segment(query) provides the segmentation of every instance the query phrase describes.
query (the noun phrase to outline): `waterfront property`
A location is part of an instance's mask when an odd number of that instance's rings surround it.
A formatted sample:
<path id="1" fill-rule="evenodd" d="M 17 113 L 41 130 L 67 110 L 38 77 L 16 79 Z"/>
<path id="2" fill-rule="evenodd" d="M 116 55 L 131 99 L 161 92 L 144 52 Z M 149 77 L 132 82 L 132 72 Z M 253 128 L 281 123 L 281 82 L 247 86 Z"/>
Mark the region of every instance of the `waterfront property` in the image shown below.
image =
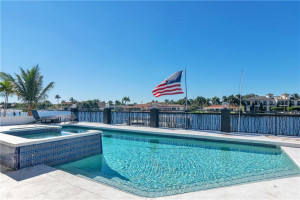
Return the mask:
<path id="1" fill-rule="evenodd" d="M 204 107 L 203 109 L 204 111 L 213 112 L 221 112 L 221 110 L 225 107 L 222 105 L 212 105 L 210 106 Z M 238 111 L 238 107 L 234 106 L 228 106 L 227 108 L 231 111 Z"/>
<path id="2" fill-rule="evenodd" d="M 72 113 L 79 119 L 78 123 L 64 123 L 53 126 L 37 125 L 25 125 L 17 127 L 6 126 L 1 128 L 0 141 L 0 164 L 21 173 L 28 168 L 53 171 L 54 175 L 58 173 L 68 173 L 99 184 L 92 187 L 101 188 L 103 184 L 115 189 L 113 193 L 126 197 L 120 190 L 135 195 L 130 198 L 145 197 L 162 197 L 193 192 L 215 188 L 221 188 L 229 186 L 254 183 L 258 184 L 262 181 L 287 180 L 296 180 L 300 182 L 299 158 L 295 155 L 299 153 L 300 146 L 299 137 L 300 129 L 299 125 L 300 115 L 257 115 L 249 114 L 241 116 L 242 131 L 248 129 L 247 133 L 230 133 L 238 127 L 238 114 L 230 114 L 230 110 L 226 109 L 219 113 L 176 113 L 162 112 L 157 109 L 153 109 L 148 112 L 112 112 L 109 108 L 102 111 L 81 111 L 73 108 Z M 274 135 L 282 135 L 282 137 L 271 137 L 248 132 L 257 130 Z M 289 192 L 293 193 L 296 188 L 291 187 Z M 40 164 L 49 166 L 50 168 L 41 167 Z M 81 180 L 77 180 L 79 185 Z"/>
<path id="3" fill-rule="evenodd" d="M 156 108 L 163 112 L 183 112 L 185 111 L 185 107 L 182 105 L 178 104 L 174 104 L 158 103 L 148 103 L 146 104 L 137 104 L 130 106 L 126 106 L 124 107 L 124 111 L 149 111 L 153 108 Z"/>
<path id="4" fill-rule="evenodd" d="M 246 107 L 246 111 L 267 111 L 267 112 L 271 111 L 271 108 L 276 107 L 281 107 L 283 111 L 287 111 L 287 107 L 299 107 L 300 105 L 300 99 L 285 93 L 280 96 L 273 96 L 275 95 L 270 93 L 263 96 L 255 96 L 247 99 L 248 104 Z"/>

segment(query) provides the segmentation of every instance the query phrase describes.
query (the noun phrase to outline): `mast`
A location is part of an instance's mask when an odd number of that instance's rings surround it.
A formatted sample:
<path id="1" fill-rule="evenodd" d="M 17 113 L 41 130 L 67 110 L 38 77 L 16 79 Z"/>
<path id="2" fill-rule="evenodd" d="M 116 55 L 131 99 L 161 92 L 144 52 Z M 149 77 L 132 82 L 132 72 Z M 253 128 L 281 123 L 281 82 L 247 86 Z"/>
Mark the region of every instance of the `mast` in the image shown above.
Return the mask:
<path id="1" fill-rule="evenodd" d="M 187 86 L 186 73 L 186 68 L 184 69 L 185 73 L 185 84 L 186 98 L 186 104 L 185 102 L 186 106 L 186 112 L 188 110 L 187 99 Z"/>
<path id="2" fill-rule="evenodd" d="M 239 102 L 239 111 L 238 126 L 238 132 L 240 132 L 240 124 L 241 118 L 240 120 L 241 116 L 241 106 L 242 92 L 242 81 L 243 75 L 243 71 L 242 69 L 240 80 L 240 87 L 239 88 L 240 92 L 239 90 L 240 95 Z"/>
<path id="3" fill-rule="evenodd" d="M 185 117 L 185 121 L 186 127 L 184 128 L 188 129 L 189 125 L 189 123 L 187 115 L 188 106 L 187 101 L 187 87 L 186 72 L 186 68 L 184 69 L 185 73 L 185 84 L 186 98 L 186 103 L 185 101 L 186 106 Z"/>

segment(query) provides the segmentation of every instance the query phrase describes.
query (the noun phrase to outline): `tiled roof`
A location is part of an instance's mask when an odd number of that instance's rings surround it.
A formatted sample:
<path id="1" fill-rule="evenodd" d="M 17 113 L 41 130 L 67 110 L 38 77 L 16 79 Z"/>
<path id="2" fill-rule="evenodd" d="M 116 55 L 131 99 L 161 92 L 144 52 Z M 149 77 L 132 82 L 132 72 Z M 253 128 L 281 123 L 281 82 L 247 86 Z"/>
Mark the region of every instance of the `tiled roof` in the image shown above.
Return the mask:
<path id="1" fill-rule="evenodd" d="M 212 108 L 213 109 L 214 108 L 218 109 L 222 108 L 222 105 L 212 105 L 210 106 L 204 107 L 205 109 Z M 239 107 L 230 106 L 228 107 L 234 109 Z"/>
<path id="2" fill-rule="evenodd" d="M 182 105 L 177 104 L 173 104 L 157 103 L 149 103 L 145 104 L 137 104 L 130 106 L 125 106 L 125 108 L 141 108 L 156 107 L 180 107 L 184 108 L 184 106 Z M 154 105 L 155 104 L 157 105 Z"/>
<path id="3" fill-rule="evenodd" d="M 74 104 L 71 102 L 65 102 L 60 104 L 66 104 L 67 105 Z"/>
<path id="4" fill-rule="evenodd" d="M 247 100 L 272 100 L 272 98 L 268 98 L 264 96 L 257 96 L 253 97 L 247 98 Z"/>

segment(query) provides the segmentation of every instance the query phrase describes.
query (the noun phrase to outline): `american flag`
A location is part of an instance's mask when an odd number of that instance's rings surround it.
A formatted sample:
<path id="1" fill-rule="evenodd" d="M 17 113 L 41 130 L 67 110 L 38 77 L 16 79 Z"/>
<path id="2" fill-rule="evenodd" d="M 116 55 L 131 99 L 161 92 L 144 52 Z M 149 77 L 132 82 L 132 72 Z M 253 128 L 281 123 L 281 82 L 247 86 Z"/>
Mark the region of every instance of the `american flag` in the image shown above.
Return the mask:
<path id="1" fill-rule="evenodd" d="M 168 95 L 183 94 L 183 92 L 181 88 L 181 78 L 183 71 L 180 71 L 173 74 L 166 79 L 161 83 L 154 88 L 152 92 L 155 97 L 159 97 L 164 95 Z"/>

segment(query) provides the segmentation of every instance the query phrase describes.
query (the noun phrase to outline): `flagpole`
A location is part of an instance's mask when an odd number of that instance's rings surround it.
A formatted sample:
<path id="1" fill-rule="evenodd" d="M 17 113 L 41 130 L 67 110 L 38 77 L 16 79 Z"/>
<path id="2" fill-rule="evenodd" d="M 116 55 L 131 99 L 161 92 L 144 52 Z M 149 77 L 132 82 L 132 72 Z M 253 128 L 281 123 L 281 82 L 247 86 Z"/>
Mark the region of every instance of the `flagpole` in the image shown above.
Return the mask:
<path id="1" fill-rule="evenodd" d="M 240 82 L 240 86 L 239 90 L 240 88 L 239 94 L 240 92 L 240 97 L 239 101 L 240 99 L 239 106 L 239 111 L 238 126 L 238 132 L 240 132 L 240 124 L 241 118 L 240 120 L 241 116 L 241 113 L 240 115 L 241 111 L 241 106 L 242 92 L 242 85 L 243 71 L 241 73 Z"/>
<path id="2" fill-rule="evenodd" d="M 186 72 L 186 68 L 184 69 L 185 73 L 185 84 L 186 98 L 186 103 L 185 101 L 186 107 L 186 113 L 188 109 L 187 98 L 187 87 Z M 186 127 L 184 128 L 188 129 L 189 127 L 188 128 L 189 124 L 187 116 L 187 112 L 185 115 L 185 117 Z"/>
<path id="3" fill-rule="evenodd" d="M 184 69 L 185 73 L 185 84 L 186 98 L 186 104 L 185 102 L 186 106 L 186 112 L 188 110 L 187 97 L 187 86 L 186 73 L 186 68 Z"/>

